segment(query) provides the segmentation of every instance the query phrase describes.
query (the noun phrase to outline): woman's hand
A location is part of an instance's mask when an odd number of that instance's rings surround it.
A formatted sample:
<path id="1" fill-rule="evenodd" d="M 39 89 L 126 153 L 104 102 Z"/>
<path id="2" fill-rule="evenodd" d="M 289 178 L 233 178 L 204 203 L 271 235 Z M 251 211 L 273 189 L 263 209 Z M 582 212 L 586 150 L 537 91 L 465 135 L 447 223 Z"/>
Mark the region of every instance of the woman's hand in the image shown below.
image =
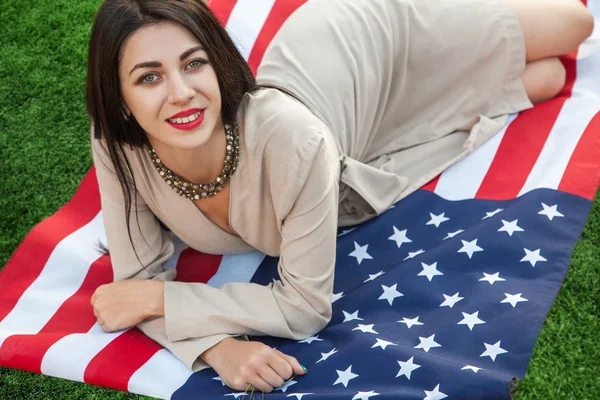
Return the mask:
<path id="1" fill-rule="evenodd" d="M 235 390 L 246 391 L 250 386 L 269 394 L 275 388 L 280 387 L 295 374 L 303 376 L 306 372 L 296 358 L 285 354 L 260 342 L 240 340 L 229 337 L 204 352 L 200 357 L 218 373 L 224 384 Z"/>
<path id="2" fill-rule="evenodd" d="M 111 332 L 135 326 L 147 318 L 154 316 L 164 316 L 164 282 L 137 278 L 134 279 L 123 280 L 99 286 L 91 297 L 91 304 L 98 322 L 104 332 Z"/>

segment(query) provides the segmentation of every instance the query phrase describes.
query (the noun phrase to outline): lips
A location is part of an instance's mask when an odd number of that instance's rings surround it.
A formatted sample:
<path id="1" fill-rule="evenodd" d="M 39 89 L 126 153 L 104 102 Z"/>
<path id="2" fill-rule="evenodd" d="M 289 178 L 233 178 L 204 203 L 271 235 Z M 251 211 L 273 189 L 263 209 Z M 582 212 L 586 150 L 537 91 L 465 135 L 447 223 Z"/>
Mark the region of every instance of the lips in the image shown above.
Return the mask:
<path id="1" fill-rule="evenodd" d="M 204 116 L 204 109 L 199 109 L 197 108 L 184 111 L 174 115 L 166 121 L 168 124 L 177 129 L 183 130 L 187 130 L 194 129 L 202 123 Z"/>
<path id="2" fill-rule="evenodd" d="M 169 118 L 171 120 L 178 118 L 181 118 L 188 117 L 193 114 L 203 111 L 203 109 L 199 108 L 192 108 L 178 113 L 174 115 Z"/>

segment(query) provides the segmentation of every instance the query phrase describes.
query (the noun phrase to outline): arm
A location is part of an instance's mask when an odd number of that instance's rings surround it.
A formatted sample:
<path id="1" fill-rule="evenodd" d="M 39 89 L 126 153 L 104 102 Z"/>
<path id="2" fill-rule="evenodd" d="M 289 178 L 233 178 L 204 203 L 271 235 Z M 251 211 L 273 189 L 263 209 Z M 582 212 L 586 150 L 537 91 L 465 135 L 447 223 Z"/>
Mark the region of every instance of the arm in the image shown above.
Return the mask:
<path id="1" fill-rule="evenodd" d="M 103 146 L 94 137 L 92 131 L 91 140 L 92 154 L 100 192 L 103 218 L 114 277 L 115 281 L 133 278 L 139 278 L 166 281 L 174 279 L 176 273 L 175 269 L 164 270 L 164 266 L 174 253 L 173 243 L 141 196 L 137 192 L 137 211 L 139 222 L 139 228 L 136 220 L 135 205 L 133 201 L 130 217 L 131 236 L 142 264 L 136 258 L 127 233 L 125 209 L 122 191 L 109 156 Z M 169 350 L 190 368 L 195 371 L 208 367 L 198 356 L 217 343 L 231 335 L 221 333 L 205 337 L 179 341 L 174 343 L 167 340 L 164 317 L 144 320 L 136 326 L 148 336 Z"/>
<path id="2" fill-rule="evenodd" d="M 270 187 L 277 216 L 281 223 L 282 244 L 278 270 L 280 279 L 266 286 L 252 283 L 234 282 L 215 288 L 199 283 L 165 282 L 165 304 L 167 333 L 170 340 L 180 340 L 192 337 L 208 336 L 224 332 L 235 334 L 266 335 L 294 339 L 301 339 L 319 332 L 331 319 L 331 305 L 336 251 L 337 207 L 338 188 L 333 175 L 329 170 L 330 163 L 322 136 L 313 133 L 293 152 L 280 151 L 265 152 L 264 158 L 271 177 Z"/>

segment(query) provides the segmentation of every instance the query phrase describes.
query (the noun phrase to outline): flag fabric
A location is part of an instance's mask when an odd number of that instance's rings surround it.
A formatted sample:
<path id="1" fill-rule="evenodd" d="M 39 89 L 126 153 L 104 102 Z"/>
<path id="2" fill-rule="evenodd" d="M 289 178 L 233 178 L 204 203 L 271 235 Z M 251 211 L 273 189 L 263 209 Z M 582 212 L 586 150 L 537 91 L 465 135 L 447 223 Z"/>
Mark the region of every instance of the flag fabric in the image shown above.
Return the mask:
<path id="1" fill-rule="evenodd" d="M 509 399 L 514 380 L 524 376 L 540 328 L 566 274 L 573 248 L 581 234 L 600 180 L 600 35 L 599 29 L 576 52 L 561 58 L 567 70 L 567 83 L 560 96 L 510 118 L 506 128 L 462 161 L 372 221 L 339 232 L 332 321 L 316 336 L 298 341 L 269 337 L 251 337 L 298 358 L 308 369 L 310 374 L 294 377 L 266 397 L 306 399 Z M 95 171 L 92 167 L 70 202 L 32 229 L 0 273 L 0 365 L 166 399 L 245 397 L 225 386 L 211 368 L 192 374 L 179 360 L 136 328 L 112 333 L 102 333 L 93 314 L 89 299 L 97 286 L 113 281 L 110 258 L 102 254 L 96 243 L 106 243 Z M 219 0 L 210 4 L 255 72 L 267 45 L 284 21 L 304 0 Z M 277 259 L 258 252 L 222 256 L 198 253 L 174 237 L 177 251 L 166 267 L 178 269 L 177 281 L 203 282 L 216 287 L 233 280 L 265 284 L 277 278 Z M 600 0 L 586 2 L 597 19 L 600 15 Z"/>

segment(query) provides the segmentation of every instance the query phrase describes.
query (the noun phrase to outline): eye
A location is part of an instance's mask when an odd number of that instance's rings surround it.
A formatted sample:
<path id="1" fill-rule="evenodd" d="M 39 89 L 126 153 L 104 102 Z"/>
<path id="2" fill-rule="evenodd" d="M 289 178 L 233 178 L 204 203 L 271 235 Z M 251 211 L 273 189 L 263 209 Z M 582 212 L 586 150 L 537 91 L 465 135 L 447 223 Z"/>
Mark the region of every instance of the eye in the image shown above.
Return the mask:
<path id="1" fill-rule="evenodd" d="M 194 59 L 187 64 L 186 69 L 195 69 L 199 68 L 203 65 L 207 64 L 208 62 L 207 60 L 203 59 Z"/>
<path id="2" fill-rule="evenodd" d="M 140 83 L 151 84 L 157 81 L 158 79 L 157 75 L 155 74 L 146 74 L 140 78 L 138 82 Z"/>

